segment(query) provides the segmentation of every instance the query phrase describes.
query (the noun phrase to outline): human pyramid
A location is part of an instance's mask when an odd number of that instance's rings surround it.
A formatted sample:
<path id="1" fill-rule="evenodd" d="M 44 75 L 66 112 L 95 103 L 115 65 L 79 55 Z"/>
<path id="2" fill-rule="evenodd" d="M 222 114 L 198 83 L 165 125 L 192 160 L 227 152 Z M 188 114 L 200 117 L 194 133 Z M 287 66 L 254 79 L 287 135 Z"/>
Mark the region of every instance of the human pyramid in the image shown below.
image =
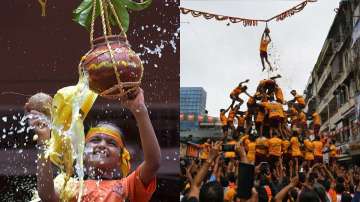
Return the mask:
<path id="1" fill-rule="evenodd" d="M 269 162 L 270 168 L 274 168 L 281 157 L 286 161 L 294 159 L 307 162 L 310 167 L 314 163 L 323 163 L 323 149 L 326 145 L 330 150 L 330 163 L 335 160 L 336 154 L 336 148 L 332 139 L 321 137 L 319 131 L 321 124 L 321 119 L 318 113 L 313 109 L 309 117 L 304 111 L 305 105 L 305 99 L 294 90 L 290 91 L 294 99 L 287 101 L 284 100 L 283 91 L 275 80 L 281 78 L 279 74 L 271 78 L 261 80 L 258 85 L 255 93 L 251 96 L 247 91 L 248 87 L 244 84 L 249 82 L 248 79 L 239 83 L 239 85 L 231 91 L 230 96 L 232 103 L 227 109 L 220 109 L 220 119 L 222 124 L 223 140 L 224 144 L 235 144 L 239 141 L 243 143 L 246 149 L 248 160 L 256 165 L 262 162 Z M 244 104 L 244 100 L 239 95 L 245 94 L 249 97 L 246 103 L 247 111 L 240 111 L 240 107 Z M 225 152 L 226 157 L 236 157 L 233 153 Z M 311 120 L 309 127 L 307 123 L 308 119 Z M 287 105 L 287 110 L 284 109 L 284 105 Z M 236 118 L 237 124 L 234 123 Z"/>

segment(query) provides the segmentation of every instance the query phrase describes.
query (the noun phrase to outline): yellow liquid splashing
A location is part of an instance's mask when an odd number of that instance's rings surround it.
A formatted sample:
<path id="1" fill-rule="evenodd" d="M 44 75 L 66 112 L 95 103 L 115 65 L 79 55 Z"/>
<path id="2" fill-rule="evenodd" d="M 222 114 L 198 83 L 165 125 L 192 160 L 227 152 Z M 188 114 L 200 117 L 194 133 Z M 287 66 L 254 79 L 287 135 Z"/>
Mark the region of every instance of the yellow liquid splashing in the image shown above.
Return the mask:
<path id="1" fill-rule="evenodd" d="M 77 193 L 72 193 L 77 191 L 79 192 L 78 201 L 81 200 L 84 184 L 83 177 L 84 179 L 84 172 L 83 159 L 85 140 L 83 121 L 90 110 L 98 95 L 90 90 L 89 91 L 87 74 L 80 75 L 78 84 L 74 86 L 70 86 L 60 89 L 54 97 L 52 108 L 52 132 L 49 149 L 47 150 L 47 154 L 52 162 L 60 168 L 62 172 L 63 181 L 60 180 L 60 190 L 59 190 L 61 201 L 68 201 Z M 67 186 L 69 180 L 73 174 L 73 163 L 75 158 L 76 160 L 76 172 L 79 179 L 79 189 L 72 189 Z"/>

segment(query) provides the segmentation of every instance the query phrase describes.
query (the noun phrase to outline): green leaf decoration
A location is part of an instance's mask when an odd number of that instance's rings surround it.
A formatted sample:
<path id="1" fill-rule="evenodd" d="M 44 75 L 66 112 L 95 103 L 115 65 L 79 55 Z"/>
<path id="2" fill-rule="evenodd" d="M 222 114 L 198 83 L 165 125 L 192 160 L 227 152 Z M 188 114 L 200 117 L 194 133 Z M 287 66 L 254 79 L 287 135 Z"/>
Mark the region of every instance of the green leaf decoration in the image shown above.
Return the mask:
<path id="1" fill-rule="evenodd" d="M 120 1 L 114 0 L 112 2 L 114 6 L 116 13 L 119 18 L 121 24 L 124 30 L 124 32 L 127 32 L 129 25 L 129 14 L 127 10 L 124 5 L 119 2 Z M 117 26 L 117 24 L 114 15 L 113 17 L 112 14 L 110 19 L 113 26 Z M 110 10 L 109 15 L 111 12 Z"/>
<path id="2" fill-rule="evenodd" d="M 144 0 L 146 1 L 140 3 L 132 1 L 133 0 L 111 0 L 111 1 L 118 16 L 125 33 L 128 29 L 129 25 L 129 16 L 128 9 L 138 11 L 142 10 L 148 7 L 152 2 L 152 0 Z M 84 27 L 89 31 L 91 27 L 91 23 L 93 4 L 93 0 L 83 0 L 79 6 L 73 11 L 73 20 L 79 24 Z M 112 14 L 111 10 L 109 8 L 110 20 L 112 26 L 117 26 L 117 24 L 115 18 Z M 100 15 L 99 0 L 96 0 L 96 6 L 95 17 L 96 19 Z"/>
<path id="3" fill-rule="evenodd" d="M 144 9 L 148 7 L 152 2 L 152 0 L 147 0 L 143 2 L 139 3 L 135 2 L 131 0 L 112 0 L 113 3 L 117 1 L 118 1 L 127 8 L 132 10 L 139 11 Z"/>
<path id="4" fill-rule="evenodd" d="M 84 27 L 89 31 L 91 26 L 91 22 L 93 6 L 93 0 L 83 0 L 81 4 L 78 7 L 78 8 L 73 11 L 73 20 L 79 24 Z M 99 3 L 96 1 L 97 3 L 95 15 L 95 18 L 100 15 Z"/>

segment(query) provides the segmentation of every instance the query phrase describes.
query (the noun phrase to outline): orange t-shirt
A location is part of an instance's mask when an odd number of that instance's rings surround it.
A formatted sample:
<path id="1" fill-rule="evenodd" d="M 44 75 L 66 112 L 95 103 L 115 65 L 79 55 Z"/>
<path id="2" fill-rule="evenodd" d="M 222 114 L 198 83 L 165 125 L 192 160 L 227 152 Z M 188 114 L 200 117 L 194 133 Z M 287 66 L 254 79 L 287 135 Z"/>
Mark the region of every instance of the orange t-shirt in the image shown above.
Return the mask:
<path id="1" fill-rule="evenodd" d="M 321 125 L 321 119 L 318 113 L 314 112 L 312 115 L 313 120 L 313 124 L 316 125 Z"/>
<path id="2" fill-rule="evenodd" d="M 257 138 L 256 141 L 256 152 L 262 154 L 266 155 L 267 154 L 268 146 L 268 139 L 264 137 L 259 138 L 261 137 Z"/>
<path id="3" fill-rule="evenodd" d="M 275 90 L 275 96 L 278 102 L 284 103 L 284 98 L 283 93 L 280 87 L 276 87 Z"/>
<path id="4" fill-rule="evenodd" d="M 235 110 L 232 109 L 231 108 L 227 119 L 228 123 L 230 120 L 232 122 L 234 120 L 235 114 Z"/>
<path id="5" fill-rule="evenodd" d="M 282 105 L 278 103 L 274 103 L 262 102 L 262 106 L 264 106 L 267 111 L 268 109 L 269 114 L 269 118 L 271 119 L 276 118 L 284 118 L 284 114 L 283 112 Z"/>
<path id="6" fill-rule="evenodd" d="M 314 155 L 317 156 L 323 156 L 322 150 L 323 148 L 323 143 L 320 141 L 313 141 L 314 149 Z"/>
<path id="7" fill-rule="evenodd" d="M 314 160 L 314 157 L 313 152 L 314 146 L 312 142 L 308 139 L 305 139 L 304 142 L 305 150 L 305 154 L 304 159 L 307 160 Z"/>
<path id="8" fill-rule="evenodd" d="M 253 97 L 249 97 L 247 102 L 248 103 L 246 104 L 251 106 L 255 104 L 256 102 L 256 101 Z"/>
<path id="9" fill-rule="evenodd" d="M 282 143 L 282 150 L 283 154 L 289 153 L 290 141 L 286 140 L 283 140 Z"/>
<path id="10" fill-rule="evenodd" d="M 263 39 L 265 40 L 261 40 L 260 47 L 260 51 L 264 51 L 267 52 L 268 43 L 269 45 L 270 41 L 269 40 Z"/>
<path id="11" fill-rule="evenodd" d="M 225 113 L 220 112 L 220 119 L 223 126 L 227 125 L 227 118 L 225 114 Z"/>
<path id="12" fill-rule="evenodd" d="M 122 179 L 118 180 L 105 180 L 101 181 L 95 180 L 85 180 L 84 185 L 85 185 L 84 194 L 82 198 L 82 202 L 114 202 L 123 201 L 126 199 L 136 202 L 146 202 L 150 200 L 152 195 L 156 188 L 156 177 L 153 178 L 149 184 L 145 187 L 140 178 L 140 167 L 139 167 L 128 176 Z"/>
<path id="13" fill-rule="evenodd" d="M 237 96 L 241 94 L 243 92 L 241 87 L 237 86 L 239 87 L 237 87 L 234 89 L 232 91 L 230 95 Z"/>
<path id="14" fill-rule="evenodd" d="M 210 144 L 206 142 L 207 143 L 202 144 L 201 147 L 202 148 L 201 151 L 200 155 L 200 159 L 207 159 L 208 157 L 211 145 Z"/>
<path id="15" fill-rule="evenodd" d="M 302 155 L 300 149 L 300 143 L 297 137 L 293 137 L 290 139 L 291 147 L 292 155 L 293 157 L 297 157 Z"/>
<path id="16" fill-rule="evenodd" d="M 303 105 L 305 106 L 305 102 L 304 98 L 300 95 L 296 95 L 295 97 L 295 101 L 296 100 L 298 104 Z"/>
<path id="17" fill-rule="evenodd" d="M 306 123 L 307 119 L 306 120 L 306 116 L 304 112 L 300 112 L 298 116 L 298 118 L 299 122 L 304 123 Z"/>
<path id="18" fill-rule="evenodd" d="M 245 125 L 245 118 L 242 116 L 238 116 L 236 117 L 238 121 L 238 127 L 244 127 Z"/>
<path id="19" fill-rule="evenodd" d="M 256 118 L 256 122 L 263 122 L 265 117 L 265 113 L 263 111 L 259 110 L 257 113 Z"/>
<path id="20" fill-rule="evenodd" d="M 249 142 L 247 145 L 247 149 L 248 149 L 247 153 L 247 157 L 248 161 L 253 162 L 255 162 L 256 146 L 256 142 Z"/>
<path id="21" fill-rule="evenodd" d="M 233 151 L 227 151 L 229 152 L 225 152 L 224 155 L 225 158 L 235 158 L 236 157 L 236 153 Z M 229 141 L 227 144 L 232 145 L 234 145 L 238 143 L 234 140 Z"/>
<path id="22" fill-rule="evenodd" d="M 330 149 L 330 157 L 336 157 L 337 153 L 336 155 L 336 146 L 333 144 L 331 144 Z"/>
<path id="23" fill-rule="evenodd" d="M 272 155 L 277 156 L 281 156 L 281 149 L 282 141 L 281 139 L 277 137 L 275 137 L 271 138 L 268 142 L 269 148 L 269 154 Z"/>

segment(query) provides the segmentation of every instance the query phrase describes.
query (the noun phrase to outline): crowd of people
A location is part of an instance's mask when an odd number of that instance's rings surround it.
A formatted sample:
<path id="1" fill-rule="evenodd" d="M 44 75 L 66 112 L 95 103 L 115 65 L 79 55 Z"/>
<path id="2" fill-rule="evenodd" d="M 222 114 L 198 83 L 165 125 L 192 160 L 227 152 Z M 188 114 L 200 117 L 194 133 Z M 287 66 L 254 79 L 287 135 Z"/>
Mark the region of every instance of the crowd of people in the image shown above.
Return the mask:
<path id="1" fill-rule="evenodd" d="M 182 189 L 181 201 L 219 202 L 248 201 L 325 201 L 333 202 L 342 201 L 360 201 L 360 168 L 356 166 L 348 167 L 338 163 L 334 137 L 322 135 L 319 131 L 321 126 L 321 119 L 318 113 L 312 109 L 305 111 L 305 99 L 295 90 L 291 90 L 292 100 L 285 101 L 282 90 L 275 80 L 282 77 L 279 75 L 260 81 L 253 96 L 248 93 L 246 84 L 249 80 L 242 81 L 230 94 L 231 104 L 228 108 L 219 110 L 223 136 L 216 139 L 208 139 L 200 145 L 201 151 L 198 158 L 183 158 L 181 162 Z M 246 110 L 241 112 L 240 107 L 246 103 L 239 95 L 247 94 Z M 324 154 L 330 158 L 323 158 Z"/>

